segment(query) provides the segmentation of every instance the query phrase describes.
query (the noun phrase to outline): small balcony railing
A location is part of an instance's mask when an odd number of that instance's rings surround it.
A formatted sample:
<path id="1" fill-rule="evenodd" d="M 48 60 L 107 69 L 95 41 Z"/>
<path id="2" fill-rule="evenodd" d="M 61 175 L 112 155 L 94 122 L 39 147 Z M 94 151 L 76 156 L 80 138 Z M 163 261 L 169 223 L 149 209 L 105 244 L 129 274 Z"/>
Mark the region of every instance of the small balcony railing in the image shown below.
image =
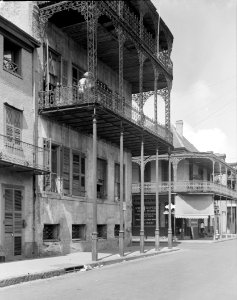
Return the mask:
<path id="1" fill-rule="evenodd" d="M 8 164 L 21 167 L 28 169 L 38 170 L 40 172 L 49 172 L 49 167 L 47 163 L 49 154 L 47 150 L 22 141 L 17 139 L 13 139 L 12 137 L 6 136 L 0 134 L 0 162 L 7 166 Z"/>
<path id="2" fill-rule="evenodd" d="M 3 68 L 8 71 L 15 73 L 19 73 L 19 66 L 10 59 L 6 57 L 3 57 Z"/>
<path id="3" fill-rule="evenodd" d="M 235 198 L 237 198 L 237 191 L 234 190 L 222 185 L 207 181 L 196 180 L 198 181 L 183 181 L 171 182 L 171 190 L 172 192 L 195 193 L 214 193 L 225 196 Z M 144 193 L 147 194 L 155 194 L 156 192 L 156 183 L 154 182 L 145 182 L 144 185 Z M 166 182 L 161 182 L 159 185 L 159 193 L 164 193 L 168 192 L 169 188 L 169 183 L 165 181 Z M 134 183 L 132 186 L 132 193 L 140 193 L 140 189 L 141 187 L 140 183 Z"/>
<path id="4" fill-rule="evenodd" d="M 170 143 L 172 143 L 172 133 L 168 131 L 166 127 L 160 124 L 156 124 L 154 120 L 148 117 L 149 116 L 142 115 L 140 111 L 125 100 L 125 98 L 121 99 L 118 94 L 106 88 L 99 84 L 98 83 L 96 87 L 95 98 L 92 93 L 88 91 L 83 92 L 79 92 L 77 86 L 59 86 L 53 90 L 47 91 L 41 91 L 39 94 L 39 109 L 41 110 L 53 108 L 57 108 L 67 106 L 76 106 L 81 104 L 92 103 L 97 103 L 106 108 L 112 111 L 131 122 L 142 127 L 153 134 L 160 137 Z"/>

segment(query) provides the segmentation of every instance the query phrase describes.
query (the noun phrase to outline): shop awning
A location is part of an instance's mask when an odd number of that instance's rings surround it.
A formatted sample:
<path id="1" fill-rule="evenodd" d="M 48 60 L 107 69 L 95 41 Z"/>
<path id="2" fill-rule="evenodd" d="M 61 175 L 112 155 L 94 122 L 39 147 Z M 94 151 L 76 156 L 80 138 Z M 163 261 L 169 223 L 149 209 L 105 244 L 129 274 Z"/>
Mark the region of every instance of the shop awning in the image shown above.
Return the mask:
<path id="1" fill-rule="evenodd" d="M 202 195 L 198 196 L 199 195 L 192 195 L 186 196 L 180 195 L 176 195 L 175 200 L 175 216 L 176 218 L 180 218 L 197 219 L 208 218 L 208 216 L 214 216 L 214 208 L 213 199 L 211 195 L 205 195 L 207 196 Z"/>

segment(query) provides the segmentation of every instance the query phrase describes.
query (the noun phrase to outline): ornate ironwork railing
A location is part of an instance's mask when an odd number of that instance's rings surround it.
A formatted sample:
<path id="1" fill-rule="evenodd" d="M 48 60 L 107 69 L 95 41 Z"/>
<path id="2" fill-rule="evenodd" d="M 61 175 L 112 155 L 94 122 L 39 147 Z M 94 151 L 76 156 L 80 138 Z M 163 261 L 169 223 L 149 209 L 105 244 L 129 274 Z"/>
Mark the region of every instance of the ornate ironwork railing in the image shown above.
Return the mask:
<path id="1" fill-rule="evenodd" d="M 173 64 L 170 58 L 169 54 L 167 50 L 165 50 L 158 53 L 158 58 L 159 60 L 163 65 L 165 67 L 170 71 L 172 71 L 173 67 Z"/>
<path id="2" fill-rule="evenodd" d="M 6 57 L 3 57 L 3 68 L 8 71 L 15 73 L 19 73 L 19 66 L 10 59 Z"/>
<path id="3" fill-rule="evenodd" d="M 140 16 L 139 16 L 130 10 L 129 6 L 127 5 L 125 1 L 124 2 L 123 14 L 119 17 L 128 25 L 129 31 L 133 32 L 141 41 L 144 47 L 151 53 L 155 56 L 156 56 L 156 41 L 153 37 L 153 36 L 147 29 L 142 22 L 140 25 Z M 109 7 L 113 10 L 114 14 L 120 15 L 119 14 L 119 1 L 115 1 L 114 0 L 110 1 L 103 1 L 104 5 Z M 164 59 L 163 55 L 158 55 L 158 59 L 169 73 L 172 73 L 172 63 L 170 59 Z M 50 9 L 50 5 L 55 6 L 55 3 L 52 1 L 36 1 L 39 6 L 39 7 L 45 9 L 45 7 L 49 6 L 49 11 Z M 58 1 L 60 2 L 66 6 L 71 1 Z M 85 3 L 87 2 L 85 1 L 80 1 Z M 140 36 L 140 35 L 142 31 L 142 36 Z"/>
<path id="4" fill-rule="evenodd" d="M 77 86 L 72 86 L 58 87 L 53 90 L 47 91 L 43 91 L 39 92 L 39 109 L 41 110 L 50 108 L 54 108 L 66 106 L 71 106 L 88 103 L 97 103 L 110 110 L 118 114 L 137 125 L 142 127 L 153 134 L 160 137 L 170 143 L 172 143 L 172 133 L 163 126 L 155 123 L 155 121 L 147 116 L 141 114 L 139 110 L 133 106 L 124 99 L 121 99 L 119 95 L 113 92 L 109 89 L 103 86 L 104 85 L 97 84 L 96 88 L 95 99 L 90 91 L 79 92 Z"/>
<path id="5" fill-rule="evenodd" d="M 19 140 L 14 139 L 11 137 L 0 134 L 0 162 L 2 161 L 5 163 L 10 163 L 14 165 L 17 165 L 36 170 L 47 172 L 49 171 L 49 167 L 47 164 L 49 154 L 47 150 Z"/>
<path id="6" fill-rule="evenodd" d="M 222 185 L 207 181 L 202 181 L 196 180 L 198 181 L 183 181 L 171 182 L 171 191 L 174 192 L 187 192 L 196 193 L 216 193 L 224 196 L 228 196 L 237 199 L 237 191 L 234 190 Z M 154 182 L 145 182 L 144 185 L 144 193 L 150 194 L 155 194 L 156 192 L 156 183 Z M 169 187 L 169 183 L 165 181 L 166 182 L 161 182 L 159 186 L 159 192 L 162 193 L 168 192 Z M 140 193 L 140 183 L 135 183 L 133 184 L 132 185 L 132 193 Z"/>

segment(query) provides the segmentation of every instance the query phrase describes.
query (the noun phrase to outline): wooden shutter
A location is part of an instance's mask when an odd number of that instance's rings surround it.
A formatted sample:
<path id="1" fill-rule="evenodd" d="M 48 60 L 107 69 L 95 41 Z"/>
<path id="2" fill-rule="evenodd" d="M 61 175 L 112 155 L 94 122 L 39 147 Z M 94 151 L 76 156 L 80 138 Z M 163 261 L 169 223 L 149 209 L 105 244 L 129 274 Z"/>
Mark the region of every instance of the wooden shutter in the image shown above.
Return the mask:
<path id="1" fill-rule="evenodd" d="M 51 189 L 51 154 L 51 139 L 48 139 L 44 138 L 43 141 L 44 154 L 43 159 L 44 166 L 49 168 L 50 173 L 44 175 L 44 190 L 46 191 L 50 191 Z"/>
<path id="2" fill-rule="evenodd" d="M 65 194 L 69 194 L 70 190 L 70 149 L 65 147 L 63 149 L 63 170 L 62 174 L 63 178 L 63 190 Z"/>
<path id="3" fill-rule="evenodd" d="M 21 137 L 21 124 L 22 112 L 8 106 L 6 106 L 6 135 L 8 138 L 7 140 L 17 145 L 20 145 Z"/>
<path id="4" fill-rule="evenodd" d="M 12 234 L 13 232 L 13 190 L 11 189 L 5 189 L 5 195 L 4 193 L 5 199 L 5 233 L 7 233 Z"/>
<path id="5" fill-rule="evenodd" d="M 80 195 L 80 155 L 75 153 L 73 153 L 73 160 L 72 165 L 73 163 L 72 181 L 72 194 L 75 195 Z"/>
<path id="6" fill-rule="evenodd" d="M 62 62 L 62 84 L 63 86 L 67 86 L 68 84 L 68 61 L 63 59 Z"/>

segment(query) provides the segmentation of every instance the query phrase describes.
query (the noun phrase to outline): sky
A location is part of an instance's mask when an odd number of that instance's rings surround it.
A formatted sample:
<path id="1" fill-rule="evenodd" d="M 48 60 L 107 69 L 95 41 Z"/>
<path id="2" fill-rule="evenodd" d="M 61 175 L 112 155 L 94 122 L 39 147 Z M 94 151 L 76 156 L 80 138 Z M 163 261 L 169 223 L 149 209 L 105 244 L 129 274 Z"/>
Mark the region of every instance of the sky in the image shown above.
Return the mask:
<path id="1" fill-rule="evenodd" d="M 171 31 L 174 37 L 173 47 L 171 57 L 173 64 L 173 82 L 171 96 L 171 121 L 174 125 L 176 120 L 183 120 L 184 124 L 184 135 L 190 142 L 194 144 L 199 151 L 212 151 L 215 153 L 226 153 L 226 162 L 237 162 L 237 50 L 237 0 L 153 0 L 153 2 L 165 22 Z M 143 111 L 150 110 L 149 105 Z"/>

